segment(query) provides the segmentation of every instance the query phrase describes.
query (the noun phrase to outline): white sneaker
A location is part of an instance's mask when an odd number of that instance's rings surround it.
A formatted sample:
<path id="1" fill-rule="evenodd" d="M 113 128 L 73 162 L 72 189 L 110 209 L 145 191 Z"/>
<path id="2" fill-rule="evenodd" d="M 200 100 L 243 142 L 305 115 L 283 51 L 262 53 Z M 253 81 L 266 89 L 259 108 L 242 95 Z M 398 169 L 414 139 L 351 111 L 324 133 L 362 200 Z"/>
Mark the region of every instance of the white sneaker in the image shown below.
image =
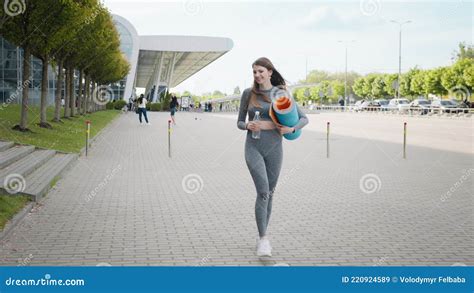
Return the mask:
<path id="1" fill-rule="evenodd" d="M 151 125 L 151 123 L 147 123 L 146 125 Z"/>
<path id="2" fill-rule="evenodd" d="M 272 256 L 271 252 L 272 248 L 268 239 L 262 239 L 264 240 L 259 240 L 257 247 L 257 256 L 261 257 L 266 256 Z"/>

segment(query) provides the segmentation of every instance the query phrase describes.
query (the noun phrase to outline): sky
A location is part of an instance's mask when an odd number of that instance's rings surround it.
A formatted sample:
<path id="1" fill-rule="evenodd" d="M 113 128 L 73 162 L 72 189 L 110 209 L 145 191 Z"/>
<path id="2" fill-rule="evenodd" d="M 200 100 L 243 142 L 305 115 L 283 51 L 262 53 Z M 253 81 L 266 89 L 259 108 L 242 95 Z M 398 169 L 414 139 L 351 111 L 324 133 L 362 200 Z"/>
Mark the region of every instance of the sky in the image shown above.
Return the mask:
<path id="1" fill-rule="evenodd" d="M 166 1 L 140 0 L 136 1 L 104 0 L 104 4 L 112 12 L 128 19 L 135 27 L 139 35 L 188 35 L 226 37 L 233 40 L 234 46 L 230 51 L 173 89 L 174 92 L 190 91 L 196 95 L 217 90 L 231 95 L 236 85 L 243 89 L 251 86 L 253 80 L 251 64 L 258 58 L 264 56 L 269 58 L 277 69 L 291 85 L 305 78 L 307 70 L 325 70 L 331 72 L 343 72 L 345 68 L 345 42 L 348 50 L 348 70 L 364 74 L 372 72 L 398 73 L 399 26 L 389 20 L 412 21 L 402 26 L 402 73 L 415 66 L 425 69 L 451 65 L 453 51 L 457 50 L 459 42 L 474 43 L 473 24 L 474 6 L 472 0 L 430 1 L 394 1 L 372 0 L 348 1 L 208 1 L 202 0 Z"/>

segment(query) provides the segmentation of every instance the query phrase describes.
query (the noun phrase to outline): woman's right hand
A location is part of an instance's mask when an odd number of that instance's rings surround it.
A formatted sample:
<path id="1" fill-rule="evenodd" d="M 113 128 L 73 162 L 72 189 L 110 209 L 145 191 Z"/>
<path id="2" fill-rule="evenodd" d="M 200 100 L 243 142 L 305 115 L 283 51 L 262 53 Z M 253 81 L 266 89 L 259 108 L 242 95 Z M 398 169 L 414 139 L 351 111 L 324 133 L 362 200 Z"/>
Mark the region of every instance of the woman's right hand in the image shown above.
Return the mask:
<path id="1" fill-rule="evenodd" d="M 249 121 L 247 125 L 247 129 L 253 131 L 258 131 L 260 130 L 260 126 L 257 121 Z"/>

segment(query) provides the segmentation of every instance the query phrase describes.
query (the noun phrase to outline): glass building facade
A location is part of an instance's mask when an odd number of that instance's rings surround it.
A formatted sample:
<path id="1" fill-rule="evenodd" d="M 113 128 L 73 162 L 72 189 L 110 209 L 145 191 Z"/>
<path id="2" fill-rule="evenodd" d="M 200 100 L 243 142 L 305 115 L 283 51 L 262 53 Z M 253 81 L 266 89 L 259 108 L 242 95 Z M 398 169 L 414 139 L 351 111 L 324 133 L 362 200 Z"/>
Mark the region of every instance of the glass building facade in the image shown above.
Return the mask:
<path id="1" fill-rule="evenodd" d="M 29 90 L 29 105 L 40 105 L 42 61 L 35 57 L 31 56 L 30 60 L 31 64 L 30 68 L 31 72 L 29 85 L 23 88 L 22 83 L 23 53 L 23 49 L 12 44 L 0 35 L 0 103 L 21 103 L 22 90 Z M 120 34 L 122 52 L 126 55 L 127 59 L 130 60 L 132 52 L 132 37 L 128 30 L 121 24 L 117 22 L 115 23 Z M 48 78 L 49 82 L 47 99 L 48 105 L 54 105 L 57 81 L 57 68 L 53 68 L 50 64 L 48 71 Z M 124 94 L 126 83 L 126 78 L 109 85 L 113 91 L 115 100 L 124 98 Z M 79 72 L 75 70 L 74 77 L 74 84 L 76 95 L 78 94 Z M 62 96 L 64 98 L 65 80 L 63 77 Z"/>
<path id="2" fill-rule="evenodd" d="M 30 59 L 30 67 L 31 73 L 29 85 L 23 89 L 22 88 L 23 49 L 15 46 L 0 35 L 0 103 L 19 103 L 21 99 L 22 90 L 29 90 L 29 105 L 39 105 L 41 92 L 41 82 L 42 60 L 32 56 Z M 51 66 L 49 66 L 48 73 L 49 84 L 48 91 L 48 104 L 54 104 L 56 85 L 56 74 Z"/>

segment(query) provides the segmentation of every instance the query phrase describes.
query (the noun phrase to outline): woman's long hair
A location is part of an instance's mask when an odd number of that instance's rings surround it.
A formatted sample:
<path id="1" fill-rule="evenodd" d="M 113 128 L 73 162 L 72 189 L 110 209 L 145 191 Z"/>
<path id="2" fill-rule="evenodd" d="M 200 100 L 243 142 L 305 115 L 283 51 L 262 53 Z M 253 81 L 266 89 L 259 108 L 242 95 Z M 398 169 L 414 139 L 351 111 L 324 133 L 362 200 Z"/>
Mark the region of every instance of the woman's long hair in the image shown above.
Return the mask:
<path id="1" fill-rule="evenodd" d="M 286 83 L 284 79 L 281 74 L 277 71 L 272 63 L 269 59 L 265 57 L 261 57 L 256 60 L 252 65 L 252 67 L 256 65 L 264 67 L 268 70 L 273 71 L 271 76 L 270 81 L 272 85 L 286 90 Z M 258 84 L 254 81 L 249 100 L 249 105 L 256 107 L 261 107 L 257 100 L 258 95 L 262 96 L 265 101 L 271 102 L 271 99 L 261 92 Z"/>

